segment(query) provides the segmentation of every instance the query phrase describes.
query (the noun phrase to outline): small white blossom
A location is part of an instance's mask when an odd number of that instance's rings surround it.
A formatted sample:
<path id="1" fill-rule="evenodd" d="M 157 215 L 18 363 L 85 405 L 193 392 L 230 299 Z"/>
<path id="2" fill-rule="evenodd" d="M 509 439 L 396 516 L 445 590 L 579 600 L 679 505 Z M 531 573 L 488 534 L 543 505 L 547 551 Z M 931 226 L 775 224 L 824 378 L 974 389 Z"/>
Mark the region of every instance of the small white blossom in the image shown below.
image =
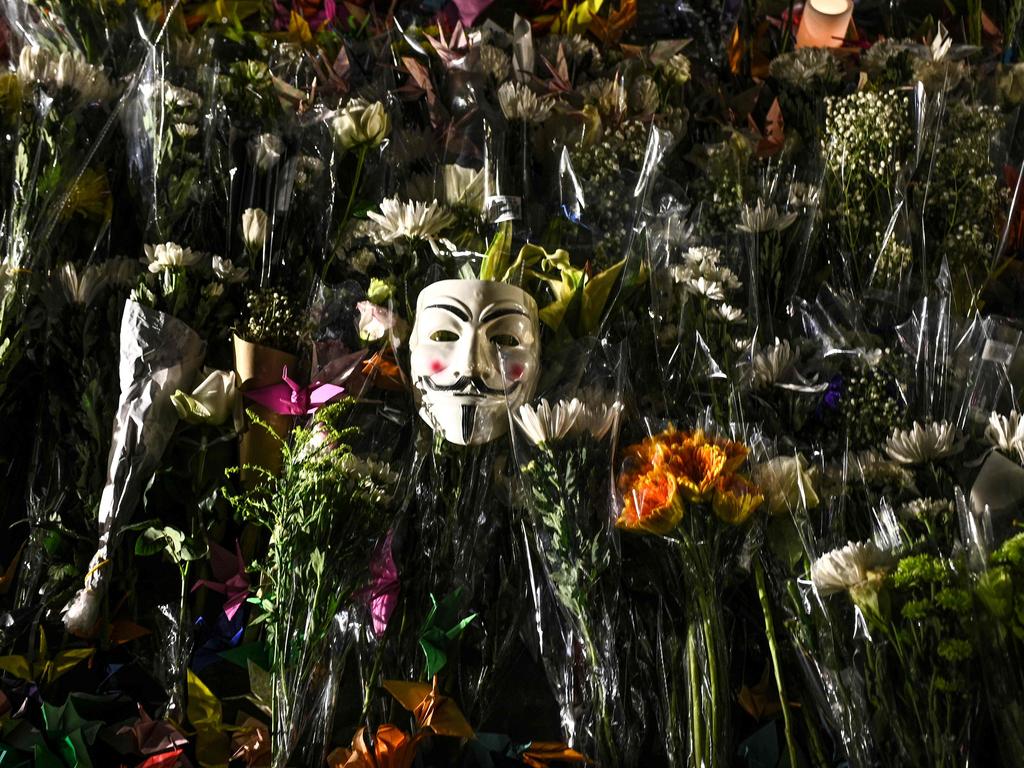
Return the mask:
<path id="1" fill-rule="evenodd" d="M 886 451 L 892 459 L 903 464 L 917 464 L 924 463 L 947 456 L 956 451 L 954 426 L 945 421 L 925 425 L 915 422 L 912 428 L 907 430 L 896 429 L 888 439 L 886 445 Z"/>
<path id="2" fill-rule="evenodd" d="M 618 419 L 624 407 L 620 401 L 611 402 L 587 403 L 583 413 L 579 418 L 577 424 L 578 429 L 588 431 L 594 439 L 598 441 L 603 440 Z"/>
<path id="3" fill-rule="evenodd" d="M 744 315 L 742 309 L 725 303 L 715 306 L 711 311 L 711 317 L 727 324 L 732 324 L 742 322 Z"/>

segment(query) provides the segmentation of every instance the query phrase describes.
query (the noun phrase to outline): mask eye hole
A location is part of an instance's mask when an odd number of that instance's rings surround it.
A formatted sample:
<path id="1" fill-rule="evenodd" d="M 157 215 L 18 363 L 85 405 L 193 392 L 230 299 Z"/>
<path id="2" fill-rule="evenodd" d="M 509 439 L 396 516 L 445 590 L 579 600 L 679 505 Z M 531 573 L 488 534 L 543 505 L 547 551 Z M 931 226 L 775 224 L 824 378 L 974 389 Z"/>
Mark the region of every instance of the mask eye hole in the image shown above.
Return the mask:
<path id="1" fill-rule="evenodd" d="M 499 347 L 518 347 L 520 344 L 519 340 L 514 336 L 510 334 L 495 334 L 490 337 L 491 343 Z"/>
<path id="2" fill-rule="evenodd" d="M 437 342 L 455 342 L 459 340 L 459 334 L 449 330 L 437 330 L 430 334 L 430 340 Z"/>

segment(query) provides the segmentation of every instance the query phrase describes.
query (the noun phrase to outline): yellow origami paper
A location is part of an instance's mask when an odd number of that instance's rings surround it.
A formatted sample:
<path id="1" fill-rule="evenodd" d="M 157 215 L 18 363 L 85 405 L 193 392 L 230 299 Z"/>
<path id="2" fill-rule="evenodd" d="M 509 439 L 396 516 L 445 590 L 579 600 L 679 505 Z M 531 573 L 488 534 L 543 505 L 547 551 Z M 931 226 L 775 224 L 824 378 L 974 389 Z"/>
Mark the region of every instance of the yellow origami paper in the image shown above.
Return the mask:
<path id="1" fill-rule="evenodd" d="M 44 630 L 40 627 L 40 637 L 37 658 L 31 661 L 25 657 L 12 655 L 0 657 L 0 669 L 8 672 L 16 677 L 43 685 L 53 682 L 90 657 L 94 654 L 95 648 L 72 649 L 58 652 L 53 658 L 49 657 L 48 646 Z"/>
<path id="2" fill-rule="evenodd" d="M 383 685 L 405 709 L 413 713 L 419 727 L 429 728 L 439 735 L 473 739 L 475 733 L 453 700 L 440 694 L 436 675 L 432 684 L 418 682 L 384 681 Z"/>

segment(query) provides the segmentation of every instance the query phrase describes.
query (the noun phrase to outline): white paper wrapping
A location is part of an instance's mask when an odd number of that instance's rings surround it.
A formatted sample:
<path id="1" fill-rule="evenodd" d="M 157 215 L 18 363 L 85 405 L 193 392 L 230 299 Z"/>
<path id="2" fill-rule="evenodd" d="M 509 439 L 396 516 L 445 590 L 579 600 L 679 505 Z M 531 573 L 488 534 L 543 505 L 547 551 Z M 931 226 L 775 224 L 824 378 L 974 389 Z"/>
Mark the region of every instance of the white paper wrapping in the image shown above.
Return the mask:
<path id="1" fill-rule="evenodd" d="M 100 602 L 109 580 L 110 568 L 105 565 L 121 528 L 131 516 L 146 485 L 158 467 L 179 418 L 170 397 L 179 389 L 190 389 L 205 357 L 205 342 L 183 321 L 128 299 L 122 318 L 119 346 L 119 406 L 114 421 L 107 473 L 98 511 L 99 540 L 83 588 L 65 609 L 64 621 L 70 632 L 88 632 L 96 622 Z"/>

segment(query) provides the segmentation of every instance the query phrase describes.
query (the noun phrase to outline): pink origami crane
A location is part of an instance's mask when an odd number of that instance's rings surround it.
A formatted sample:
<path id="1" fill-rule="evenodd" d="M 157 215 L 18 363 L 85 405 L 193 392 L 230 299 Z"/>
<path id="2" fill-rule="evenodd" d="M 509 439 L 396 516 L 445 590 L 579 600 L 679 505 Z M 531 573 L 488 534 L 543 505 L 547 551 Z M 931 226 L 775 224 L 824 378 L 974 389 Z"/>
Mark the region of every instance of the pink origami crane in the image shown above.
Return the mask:
<path id="1" fill-rule="evenodd" d="M 315 413 L 317 409 L 346 392 L 345 388 L 336 384 L 315 382 L 306 387 L 299 384 L 288 376 L 288 369 L 286 365 L 283 369 L 281 382 L 254 389 L 244 393 L 246 397 L 256 402 L 277 414 L 297 416 Z"/>
<path id="2" fill-rule="evenodd" d="M 237 612 L 248 598 L 250 584 L 237 540 L 235 554 L 215 543 L 210 541 L 210 564 L 215 580 L 199 579 L 193 587 L 192 592 L 203 586 L 226 596 L 223 609 L 228 621 L 232 620 Z"/>
<path id="3" fill-rule="evenodd" d="M 375 635 L 379 638 L 384 634 L 397 603 L 400 586 L 397 568 L 393 557 L 392 546 L 393 532 L 389 532 L 386 538 L 376 549 L 370 568 L 372 583 L 362 594 L 362 598 L 371 610 Z"/>
<path id="4" fill-rule="evenodd" d="M 131 734 L 136 751 L 145 756 L 152 756 L 143 764 L 149 766 L 162 765 L 165 760 L 167 765 L 192 765 L 185 759 L 179 761 L 183 753 L 182 748 L 188 744 L 188 740 L 180 731 L 166 720 L 153 720 L 139 704 L 139 720 L 133 725 L 125 725 L 118 732 L 118 736 Z"/>

